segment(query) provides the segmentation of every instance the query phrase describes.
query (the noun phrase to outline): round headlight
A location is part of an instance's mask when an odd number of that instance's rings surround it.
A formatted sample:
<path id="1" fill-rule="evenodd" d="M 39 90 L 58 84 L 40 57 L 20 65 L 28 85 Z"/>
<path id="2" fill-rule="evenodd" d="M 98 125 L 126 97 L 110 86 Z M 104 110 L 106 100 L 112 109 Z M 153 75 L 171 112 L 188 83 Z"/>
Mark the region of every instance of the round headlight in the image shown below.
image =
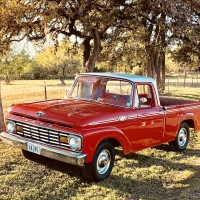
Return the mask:
<path id="1" fill-rule="evenodd" d="M 81 150 L 81 138 L 73 136 L 71 136 L 69 140 L 69 144 L 72 150 Z"/>
<path id="2" fill-rule="evenodd" d="M 10 121 L 7 123 L 7 129 L 9 133 L 15 133 L 16 131 L 16 124 L 14 122 Z"/>

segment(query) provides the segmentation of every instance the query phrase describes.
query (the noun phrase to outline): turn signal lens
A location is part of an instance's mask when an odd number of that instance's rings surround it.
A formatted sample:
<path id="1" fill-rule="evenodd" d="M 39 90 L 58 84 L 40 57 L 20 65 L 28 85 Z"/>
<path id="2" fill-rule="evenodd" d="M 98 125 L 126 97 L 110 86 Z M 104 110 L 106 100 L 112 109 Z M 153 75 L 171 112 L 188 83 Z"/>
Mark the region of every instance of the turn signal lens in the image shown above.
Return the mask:
<path id="1" fill-rule="evenodd" d="M 22 132 L 23 132 L 23 127 L 22 126 L 18 126 L 17 124 L 16 129 L 17 131 Z"/>
<path id="2" fill-rule="evenodd" d="M 68 137 L 66 137 L 60 136 L 60 142 L 64 143 L 68 143 Z"/>

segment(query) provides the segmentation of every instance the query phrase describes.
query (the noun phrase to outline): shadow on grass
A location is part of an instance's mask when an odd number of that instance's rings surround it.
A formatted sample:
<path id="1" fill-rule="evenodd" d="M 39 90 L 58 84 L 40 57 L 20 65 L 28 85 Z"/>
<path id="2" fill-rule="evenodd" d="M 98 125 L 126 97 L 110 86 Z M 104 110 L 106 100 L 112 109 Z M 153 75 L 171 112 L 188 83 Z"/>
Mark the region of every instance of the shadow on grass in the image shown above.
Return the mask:
<path id="1" fill-rule="evenodd" d="M 136 178 L 134 175 L 130 173 L 117 175 L 110 174 L 112 175 L 109 178 L 103 182 L 99 183 L 102 186 L 108 187 L 118 191 L 121 194 L 129 194 L 131 197 L 131 199 L 162 199 L 160 198 L 169 199 L 200 199 L 200 195 L 199 188 L 198 184 L 200 179 L 200 172 L 199 168 L 200 164 L 200 150 L 195 150 L 189 149 L 184 152 L 180 152 L 181 156 L 175 161 L 179 161 L 182 163 L 175 163 L 171 161 L 157 158 L 152 156 L 139 155 L 135 154 L 124 156 L 128 159 L 137 159 L 139 163 L 134 164 L 134 168 L 146 168 L 148 173 L 145 178 L 145 172 L 141 178 L 139 172 Z M 161 166 L 164 168 L 164 172 L 156 175 L 151 170 L 147 170 L 153 166 Z M 188 154 L 192 157 L 192 156 L 196 156 L 196 162 L 189 164 L 182 162 Z M 172 170 L 172 175 L 171 180 L 166 178 L 165 172 L 171 172 Z M 169 151 L 167 145 L 159 146 L 159 149 L 165 149 Z M 191 174 L 182 177 L 182 174 L 187 173 L 189 170 Z M 122 155 L 120 151 L 118 155 Z M 177 180 L 174 175 L 178 177 Z"/>
<path id="2" fill-rule="evenodd" d="M 49 158 L 37 155 L 33 161 L 39 164 L 44 165 L 48 168 L 52 170 L 53 170 L 64 173 L 68 174 L 71 177 L 77 177 L 78 179 L 82 179 L 82 167 L 81 167 L 66 163 Z"/>
<path id="3" fill-rule="evenodd" d="M 127 155 L 123 155 L 123 151 L 117 148 L 116 155 L 120 158 L 116 159 L 114 168 L 117 167 L 118 162 L 120 159 L 133 160 L 137 160 L 138 164 L 133 162 L 132 168 L 135 169 L 151 168 L 153 166 L 162 166 L 165 172 L 156 175 L 151 171 L 147 171 L 146 177 L 139 173 L 136 176 L 131 172 L 127 174 L 125 173 L 120 173 L 120 167 L 117 173 L 112 173 L 110 177 L 98 183 L 90 183 L 84 179 L 81 167 L 76 166 L 57 161 L 47 158 L 43 157 L 39 157 L 35 162 L 46 166 L 50 169 L 65 173 L 72 178 L 74 177 L 78 179 L 72 184 L 76 184 L 75 188 L 68 188 L 68 192 L 72 192 L 75 197 L 79 193 L 73 189 L 81 187 L 83 183 L 90 191 L 90 187 L 95 184 L 99 187 L 102 187 L 106 189 L 111 189 L 117 192 L 118 195 L 126 198 L 137 199 L 161 199 L 164 194 L 165 199 L 179 199 L 183 197 L 183 199 L 187 199 L 188 196 L 191 199 L 200 199 L 200 195 L 199 190 L 196 186 L 198 184 L 200 177 L 200 172 L 199 168 L 200 162 L 200 150 L 189 149 L 184 152 L 178 153 L 181 155 L 176 161 L 184 160 L 187 155 L 191 156 L 196 156 L 197 160 L 199 160 L 199 163 L 189 164 L 183 162 L 179 163 L 163 159 L 159 159 L 153 156 L 148 156 L 136 153 L 129 154 Z M 166 181 L 165 173 L 166 172 L 175 171 L 177 176 L 179 176 L 187 170 L 192 171 L 191 175 L 184 179 L 173 180 L 167 179 Z M 168 145 L 161 145 L 155 148 L 156 149 L 165 151 L 170 152 Z"/>

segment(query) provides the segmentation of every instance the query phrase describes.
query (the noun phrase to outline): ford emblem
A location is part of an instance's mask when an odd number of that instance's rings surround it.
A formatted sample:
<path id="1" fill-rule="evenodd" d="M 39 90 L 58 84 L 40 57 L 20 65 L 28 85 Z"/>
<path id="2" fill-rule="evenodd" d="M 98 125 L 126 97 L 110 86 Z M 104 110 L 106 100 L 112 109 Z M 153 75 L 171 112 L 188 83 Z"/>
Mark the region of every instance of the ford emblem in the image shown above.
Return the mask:
<path id="1" fill-rule="evenodd" d="M 39 112 L 36 112 L 36 115 L 39 117 L 43 116 L 45 113 L 41 111 L 37 111 Z"/>

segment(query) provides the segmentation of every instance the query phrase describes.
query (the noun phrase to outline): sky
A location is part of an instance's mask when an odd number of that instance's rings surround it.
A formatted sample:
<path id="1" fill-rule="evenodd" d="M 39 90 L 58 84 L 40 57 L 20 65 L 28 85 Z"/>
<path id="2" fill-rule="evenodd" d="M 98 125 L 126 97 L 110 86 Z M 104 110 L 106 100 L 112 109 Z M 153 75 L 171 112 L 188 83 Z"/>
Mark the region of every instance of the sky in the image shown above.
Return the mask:
<path id="1" fill-rule="evenodd" d="M 23 40 L 19 42 L 13 42 L 13 44 L 11 46 L 12 51 L 16 54 L 18 54 L 24 49 L 31 58 L 33 58 L 35 56 L 36 52 L 35 48 L 33 43 L 28 41 L 24 39 L 25 40 Z"/>
<path id="2" fill-rule="evenodd" d="M 11 46 L 12 49 L 15 54 L 18 54 L 24 49 L 31 58 L 35 57 L 36 55 L 36 50 L 33 42 L 27 41 L 27 39 L 25 39 L 19 42 L 13 42 L 13 44 Z M 44 47 L 47 47 L 52 45 L 52 41 L 50 39 L 46 39 L 49 41 L 44 44 Z M 70 38 L 70 40 L 72 43 L 76 41 L 76 38 L 73 34 Z M 82 43 L 82 40 L 78 38 L 78 42 Z M 60 37 L 59 40 L 62 40 L 63 38 L 64 37 Z"/>

